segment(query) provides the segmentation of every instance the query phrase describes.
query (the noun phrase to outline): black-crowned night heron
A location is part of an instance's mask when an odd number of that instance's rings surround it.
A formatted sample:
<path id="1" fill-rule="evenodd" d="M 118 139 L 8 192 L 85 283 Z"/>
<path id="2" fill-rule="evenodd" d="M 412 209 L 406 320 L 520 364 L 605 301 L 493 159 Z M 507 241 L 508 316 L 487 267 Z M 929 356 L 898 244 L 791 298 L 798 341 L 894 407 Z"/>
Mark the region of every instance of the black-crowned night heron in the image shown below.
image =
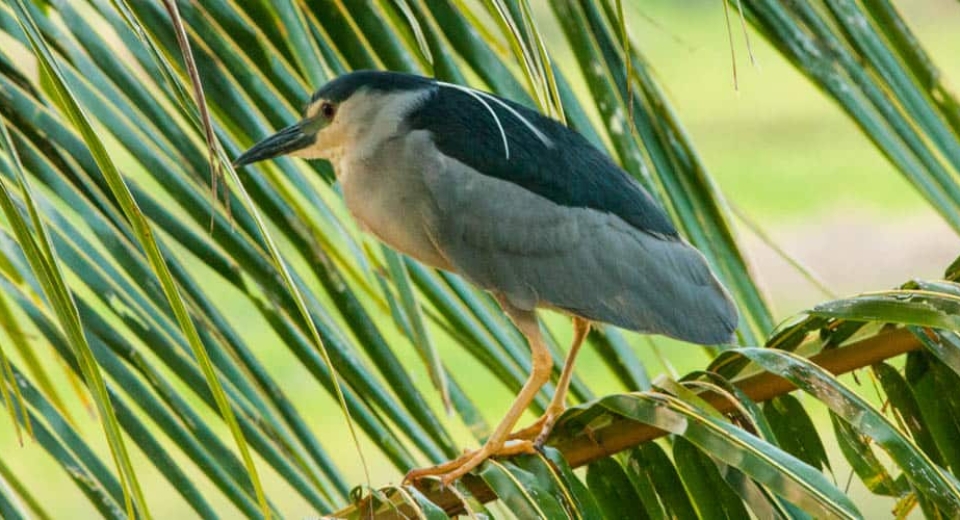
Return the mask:
<path id="1" fill-rule="evenodd" d="M 544 438 L 563 409 L 575 356 L 592 322 L 604 322 L 631 330 L 662 335 L 700 344 L 729 343 L 738 321 L 736 307 L 699 252 L 681 238 L 665 213 L 642 187 L 579 134 L 529 108 L 491 94 L 422 77 L 390 72 L 362 71 L 338 77 L 316 92 L 299 122 L 262 141 L 236 159 L 237 166 L 282 155 L 331 160 L 346 204 L 362 227 L 393 248 L 431 266 L 458 274 L 494 295 L 505 312 L 527 338 L 532 352 L 532 372 L 507 414 L 483 447 L 445 464 L 408 473 L 408 480 L 438 474 L 448 484 L 491 456 L 532 451 Z M 550 308 L 573 317 L 574 338 L 554 396 L 545 414 L 533 425 L 511 434 L 517 420 L 551 375 L 552 359 L 542 340 L 535 309 Z"/>

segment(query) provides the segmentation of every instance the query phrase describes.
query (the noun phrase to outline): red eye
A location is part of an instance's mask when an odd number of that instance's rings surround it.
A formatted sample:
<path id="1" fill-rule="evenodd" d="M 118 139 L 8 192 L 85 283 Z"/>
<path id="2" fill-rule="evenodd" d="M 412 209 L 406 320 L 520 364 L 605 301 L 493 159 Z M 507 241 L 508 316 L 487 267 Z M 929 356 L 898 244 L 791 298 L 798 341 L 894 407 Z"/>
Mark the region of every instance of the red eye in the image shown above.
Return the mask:
<path id="1" fill-rule="evenodd" d="M 336 113 L 336 106 L 329 102 L 322 102 L 320 109 L 320 113 L 327 119 L 332 119 Z"/>

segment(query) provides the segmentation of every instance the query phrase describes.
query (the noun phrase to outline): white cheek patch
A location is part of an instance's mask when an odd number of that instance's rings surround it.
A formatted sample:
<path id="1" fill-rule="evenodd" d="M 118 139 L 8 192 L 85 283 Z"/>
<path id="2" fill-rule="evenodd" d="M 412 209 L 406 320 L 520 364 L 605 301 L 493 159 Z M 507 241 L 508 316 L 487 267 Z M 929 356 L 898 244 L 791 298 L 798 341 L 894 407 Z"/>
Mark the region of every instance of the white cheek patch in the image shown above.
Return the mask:
<path id="1" fill-rule="evenodd" d="M 432 92 L 429 88 L 414 91 L 382 93 L 369 91 L 356 94 L 341 105 L 338 116 L 349 114 L 349 124 L 345 123 L 344 134 L 349 135 L 349 142 L 343 142 L 345 155 L 361 158 L 369 156 L 386 141 L 396 136 L 404 118 Z"/>
<path id="2" fill-rule="evenodd" d="M 289 155 L 306 159 L 324 158 L 332 162 L 338 175 L 341 175 L 339 164 L 344 160 L 353 158 L 362 159 L 371 155 L 386 141 L 396 136 L 404 117 L 422 101 L 424 97 L 430 94 L 431 90 L 416 90 L 418 91 L 384 93 L 365 91 L 358 92 L 337 106 L 337 112 L 332 121 L 318 132 L 314 143 Z M 318 113 L 325 100 L 318 100 L 306 108 L 305 118 L 324 117 Z"/>

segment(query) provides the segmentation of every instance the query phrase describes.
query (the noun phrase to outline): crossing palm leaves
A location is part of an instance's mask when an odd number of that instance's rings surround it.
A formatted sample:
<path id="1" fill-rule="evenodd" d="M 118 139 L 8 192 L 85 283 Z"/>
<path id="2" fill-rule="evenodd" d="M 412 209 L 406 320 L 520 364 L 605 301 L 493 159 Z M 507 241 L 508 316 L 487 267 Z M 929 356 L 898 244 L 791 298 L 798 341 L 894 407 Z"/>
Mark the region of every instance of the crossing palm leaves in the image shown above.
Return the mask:
<path id="1" fill-rule="evenodd" d="M 147 517 L 170 507 L 202 516 L 300 516 L 306 510 L 352 517 L 397 513 L 434 519 L 450 513 L 586 518 L 711 516 L 860 517 L 864 506 L 844 493 L 843 461 L 871 493 L 892 497 L 900 514 L 918 506 L 929 517 L 960 515 L 955 389 L 960 368 L 955 265 L 941 280 L 911 281 L 900 288 L 826 302 L 778 327 L 749 268 L 722 193 L 670 102 L 622 16 L 626 3 L 565 0 L 549 3 L 586 83 L 582 96 L 555 64 L 530 2 L 437 0 L 228 2 L 8 1 L 0 4 L 0 205 L 0 324 L 8 340 L 0 345 L 0 393 L 9 429 L 25 441 L 0 460 L 0 517 L 51 518 L 44 481 L 17 472 L 19 453 L 41 452 L 75 487 L 62 502 L 108 518 Z M 675 381 L 652 377 L 620 331 L 605 327 L 588 338 L 625 393 L 596 398 L 596 385 L 576 377 L 571 392 L 580 404 L 564 414 L 543 453 L 492 461 L 453 487 L 392 485 L 409 468 L 443 460 L 491 432 L 482 410 L 488 386 L 517 391 L 531 367 L 525 343 L 490 299 L 459 279 L 375 246 L 346 216 L 329 165 L 284 159 L 232 174 L 227 163 L 237 152 L 293 120 L 313 89 L 342 71 L 386 67 L 494 91 L 563 120 L 602 147 L 652 192 L 731 290 L 741 310 L 740 348 L 718 354 L 709 366 Z M 729 3 L 843 110 L 955 230 L 960 227 L 960 115 L 934 64 L 888 0 L 789 2 L 746 0 Z M 562 363 L 562 327 L 549 326 L 547 335 L 557 367 Z M 829 408 L 834 432 L 817 431 L 811 409 Z M 103 426 L 89 428 L 87 408 Z M 859 368 L 858 380 L 836 376 Z M 797 387 L 806 397 L 783 396 Z"/>

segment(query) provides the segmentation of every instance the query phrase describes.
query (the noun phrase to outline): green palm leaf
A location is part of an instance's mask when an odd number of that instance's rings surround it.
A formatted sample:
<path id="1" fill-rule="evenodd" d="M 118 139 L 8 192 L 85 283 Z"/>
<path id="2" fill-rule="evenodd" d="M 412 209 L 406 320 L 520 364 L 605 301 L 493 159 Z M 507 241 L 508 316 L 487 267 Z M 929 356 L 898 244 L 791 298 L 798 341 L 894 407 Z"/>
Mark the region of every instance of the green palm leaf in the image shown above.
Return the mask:
<path id="1" fill-rule="evenodd" d="M 823 303 L 778 326 L 746 259 L 723 194 L 665 92 L 670 91 L 635 39 L 622 2 L 556 1 L 547 10 L 527 0 L 453 1 L 446 0 L 251 2 L 10 1 L 0 4 L 0 204 L 0 324 L 8 341 L 0 345 L 0 393 L 14 438 L 33 437 L 0 461 L 0 517 L 56 517 L 76 507 L 105 518 L 193 513 L 199 517 L 403 514 L 436 519 L 448 514 L 566 517 L 859 517 L 869 509 L 863 495 L 847 496 L 837 483 L 851 470 L 870 493 L 894 497 L 900 514 L 918 505 L 927 517 L 960 515 L 957 380 L 960 376 L 959 286 L 936 279 Z M 740 344 L 675 382 L 659 377 L 632 345 L 633 336 L 606 326 L 590 333 L 598 371 L 574 379 L 571 393 L 581 404 L 564 414 L 543 453 L 492 461 L 452 487 L 393 485 L 407 469 L 447 459 L 490 433 L 489 403 L 518 391 L 532 366 L 524 339 L 489 298 L 454 275 L 434 271 L 365 239 L 344 210 L 329 164 L 284 160 L 228 174 L 211 194 L 211 176 L 241 149 L 293 121 L 312 90 L 337 74 L 361 68 L 389 68 L 485 88 L 563 120 L 610 154 L 653 193 L 730 289 L 741 311 Z M 793 3 L 748 0 L 732 2 L 765 38 L 838 105 L 947 222 L 960 231 L 960 116 L 935 64 L 895 7 L 885 0 Z M 47 507 L 45 480 L 25 470 L 19 453 L 40 452 L 75 491 Z M 550 316 L 543 322 L 556 368 L 562 367 L 567 329 Z M 868 366 L 875 390 L 834 375 Z M 101 433 L 85 427 L 85 403 L 104 427 Z M 828 433 L 814 403 L 828 407 L 835 430 Z M 550 384 L 531 407 L 538 413 L 548 404 Z M 783 395 L 796 385 L 808 394 L 803 400 Z M 560 56 L 559 39 L 572 46 L 573 56 Z M 74 391 L 61 377 L 83 383 Z"/>

